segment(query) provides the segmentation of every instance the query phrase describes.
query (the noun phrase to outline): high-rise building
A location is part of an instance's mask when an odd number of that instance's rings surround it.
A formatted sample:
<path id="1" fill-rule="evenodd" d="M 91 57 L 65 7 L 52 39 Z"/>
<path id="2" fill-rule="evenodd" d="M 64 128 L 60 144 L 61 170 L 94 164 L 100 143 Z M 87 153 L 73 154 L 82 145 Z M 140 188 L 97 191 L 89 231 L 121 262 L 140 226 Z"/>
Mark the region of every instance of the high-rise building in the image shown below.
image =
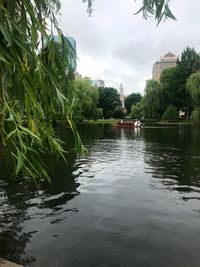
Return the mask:
<path id="1" fill-rule="evenodd" d="M 68 45 L 70 43 L 72 49 L 71 50 L 73 51 L 71 51 L 72 56 L 69 56 L 68 51 L 67 51 L 66 55 L 68 59 L 72 69 L 75 71 L 77 66 L 76 57 L 76 41 L 73 37 L 69 36 L 65 36 L 64 39 L 64 43 L 65 41 Z M 60 36 L 54 35 L 53 38 L 56 43 L 61 44 L 61 39 L 58 37 Z"/>
<path id="2" fill-rule="evenodd" d="M 72 48 L 74 52 L 74 58 L 73 56 L 70 60 L 71 65 L 74 70 L 76 70 L 77 65 L 76 58 L 76 41 L 73 37 L 69 36 L 65 37 L 66 39 L 67 40 L 68 40 L 71 45 Z"/>
<path id="3" fill-rule="evenodd" d="M 168 68 L 175 67 L 177 63 L 178 57 L 170 52 L 167 53 L 167 54 L 160 58 L 160 61 L 156 61 L 154 65 L 153 64 L 152 79 L 158 81 L 160 80 L 160 76 L 163 70 Z"/>

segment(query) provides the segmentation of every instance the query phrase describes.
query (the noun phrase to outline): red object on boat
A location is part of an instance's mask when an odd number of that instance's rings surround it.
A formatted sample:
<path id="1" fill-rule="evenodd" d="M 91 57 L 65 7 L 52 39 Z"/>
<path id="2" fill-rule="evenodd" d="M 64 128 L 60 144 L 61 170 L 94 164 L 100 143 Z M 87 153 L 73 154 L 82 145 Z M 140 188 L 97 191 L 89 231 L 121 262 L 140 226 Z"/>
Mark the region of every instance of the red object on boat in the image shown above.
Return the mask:
<path id="1" fill-rule="evenodd" d="M 120 128 L 137 128 L 141 126 L 136 125 L 135 127 L 135 122 L 133 121 L 119 121 L 114 125 Z"/>

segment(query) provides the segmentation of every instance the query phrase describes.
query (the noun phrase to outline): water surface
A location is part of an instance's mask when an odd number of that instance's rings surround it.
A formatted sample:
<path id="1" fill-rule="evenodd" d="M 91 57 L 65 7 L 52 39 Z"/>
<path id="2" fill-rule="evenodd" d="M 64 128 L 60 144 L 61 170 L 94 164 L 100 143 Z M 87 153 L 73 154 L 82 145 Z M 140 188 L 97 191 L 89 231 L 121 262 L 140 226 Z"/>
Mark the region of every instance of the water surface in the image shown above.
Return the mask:
<path id="1" fill-rule="evenodd" d="M 32 185 L 26 184 L 20 179 L 8 183 L 8 178 L 1 173 L 0 190 L 0 257 L 18 262 L 27 266 L 45 266 L 92 267 L 115 266 L 124 267 L 128 266 L 145 267 L 200 267 L 200 129 L 192 126 L 164 127 L 150 127 L 139 129 L 117 129 L 107 125 L 81 127 L 80 131 L 84 142 L 88 150 L 88 154 L 79 158 L 73 153 L 69 154 L 67 167 L 62 161 L 57 162 L 54 171 L 55 177 L 50 184 L 44 182 L 39 185 L 37 189 Z M 70 147 L 71 140 L 68 134 L 64 132 L 62 134 Z"/>

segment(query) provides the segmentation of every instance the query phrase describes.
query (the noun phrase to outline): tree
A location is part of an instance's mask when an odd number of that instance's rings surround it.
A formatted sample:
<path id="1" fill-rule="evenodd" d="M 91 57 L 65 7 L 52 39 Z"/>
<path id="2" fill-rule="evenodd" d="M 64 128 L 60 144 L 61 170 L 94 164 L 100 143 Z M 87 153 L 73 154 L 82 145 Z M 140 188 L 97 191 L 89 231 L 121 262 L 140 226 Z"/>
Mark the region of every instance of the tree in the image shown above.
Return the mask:
<path id="1" fill-rule="evenodd" d="M 71 90 L 70 59 L 74 54 L 70 45 L 64 41 L 64 37 L 58 26 L 56 19 L 56 14 L 59 10 L 60 4 L 58 0 L 34 0 L 32 1 L 20 0 L 14 1 L 0 1 L 0 20 L 1 24 L 0 31 L 0 106 L 1 146 L 3 146 L 3 157 L 13 162 L 14 176 L 23 171 L 25 177 L 32 177 L 35 179 L 39 177 L 45 177 L 49 179 L 47 171 L 42 160 L 42 154 L 47 153 L 64 157 L 64 150 L 62 147 L 62 141 L 57 137 L 51 121 L 48 114 L 55 114 L 59 113 L 63 115 L 70 126 L 76 138 L 76 145 L 79 150 L 83 149 L 75 126 L 72 119 L 73 97 L 73 91 Z M 61 41 L 62 52 L 58 48 L 54 41 L 49 36 L 50 31 L 47 27 L 47 21 L 51 28 L 56 30 Z M 63 63 L 62 56 L 63 53 L 67 54 L 67 60 Z M 41 53 L 38 52 L 41 46 Z"/>
<path id="2" fill-rule="evenodd" d="M 171 105 L 169 105 L 165 111 L 162 117 L 163 120 L 171 121 L 175 121 L 179 119 L 178 114 L 177 108 L 175 106 Z"/>
<path id="3" fill-rule="evenodd" d="M 147 119 L 152 119 L 156 120 L 160 119 L 161 115 L 161 108 L 162 110 L 161 101 L 161 91 L 160 84 L 156 81 L 152 80 L 148 80 L 146 85 L 145 92 L 145 94 L 143 98 L 143 108 L 144 118 Z"/>
<path id="4" fill-rule="evenodd" d="M 167 107 L 169 104 L 173 105 L 180 108 L 186 106 L 187 101 L 187 97 L 185 88 L 183 84 L 184 84 L 184 76 L 180 68 L 175 67 L 171 67 L 173 68 L 165 69 L 162 73 L 160 78 L 160 82 L 162 90 L 162 100 L 163 112 Z"/>
<path id="5" fill-rule="evenodd" d="M 108 87 L 104 87 L 106 88 L 100 88 L 98 89 L 99 95 L 99 102 L 98 107 L 103 109 L 103 114 L 104 118 L 108 118 L 115 117 L 115 112 L 122 108 L 121 107 L 120 97 L 116 89 Z"/>
<path id="6" fill-rule="evenodd" d="M 200 106 L 200 71 L 197 72 L 192 74 L 191 75 L 187 81 L 187 86 L 186 84 L 187 90 L 190 94 L 192 98 L 193 102 L 195 106 Z"/>
<path id="7" fill-rule="evenodd" d="M 142 97 L 140 93 L 133 93 L 129 95 L 128 95 L 125 100 L 125 105 L 127 112 L 128 115 L 131 111 L 132 104 L 133 105 L 135 105 L 141 101 Z"/>
<path id="8" fill-rule="evenodd" d="M 167 106 L 171 104 L 179 108 L 185 108 L 187 112 L 187 118 L 190 113 L 192 108 L 191 97 L 186 88 L 186 84 L 187 80 L 192 73 L 198 71 L 200 68 L 200 58 L 193 48 L 187 47 L 182 53 L 181 60 L 177 62 L 177 66 L 175 67 L 164 70 L 161 75 L 160 82 L 162 90 L 162 106 L 166 108 Z"/>
<path id="9" fill-rule="evenodd" d="M 143 117 L 143 107 L 142 103 L 137 103 L 134 105 L 132 105 L 131 110 L 131 115 L 132 119 L 134 119 L 141 120 Z"/>
<path id="10" fill-rule="evenodd" d="M 185 76 L 185 77 L 189 77 L 191 74 L 196 72 L 200 70 L 200 57 L 198 53 L 192 48 L 186 47 L 186 49 L 182 52 L 181 59 L 182 60 L 178 61 L 178 68 L 180 68 Z"/>
<path id="11" fill-rule="evenodd" d="M 91 81 L 88 79 L 77 79 L 74 81 L 74 85 L 76 102 L 74 110 L 74 116 L 75 120 L 90 119 L 98 119 L 101 115 L 101 111 L 97 108 L 98 100 L 98 92 L 96 88 L 91 85 Z"/>
<path id="12" fill-rule="evenodd" d="M 192 119 L 198 122 L 200 121 L 200 72 L 196 72 L 198 73 L 193 73 L 187 81 L 187 86 L 186 84 L 187 90 L 191 96 L 194 105 L 194 109 L 192 113 Z"/>

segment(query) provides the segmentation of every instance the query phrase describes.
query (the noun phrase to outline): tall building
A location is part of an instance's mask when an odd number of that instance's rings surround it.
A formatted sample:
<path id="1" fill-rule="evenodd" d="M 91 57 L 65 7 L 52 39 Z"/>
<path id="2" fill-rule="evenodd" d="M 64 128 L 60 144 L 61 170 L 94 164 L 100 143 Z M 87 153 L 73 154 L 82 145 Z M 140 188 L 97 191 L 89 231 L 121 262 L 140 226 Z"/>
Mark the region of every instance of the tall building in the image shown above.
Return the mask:
<path id="1" fill-rule="evenodd" d="M 91 82 L 92 86 L 94 86 L 98 88 L 104 88 L 105 86 L 105 82 L 103 80 L 99 79 L 97 80 L 92 80 Z"/>
<path id="2" fill-rule="evenodd" d="M 167 53 L 167 54 L 160 58 L 160 61 L 156 61 L 154 65 L 153 64 L 152 79 L 158 81 L 159 82 L 162 71 L 168 68 L 170 68 L 176 66 L 178 57 L 170 52 Z"/>
<path id="3" fill-rule="evenodd" d="M 76 58 L 76 41 L 73 37 L 69 36 L 68 36 L 66 37 L 65 37 L 68 42 L 69 40 L 69 44 L 70 43 L 74 53 L 74 57 L 70 59 L 70 62 L 73 69 L 76 70 L 77 65 Z"/>
<path id="4" fill-rule="evenodd" d="M 77 66 L 76 57 L 76 41 L 73 37 L 69 36 L 65 36 L 64 39 L 64 40 L 67 44 L 70 43 L 72 50 L 72 55 L 74 56 L 70 57 L 69 58 L 68 50 L 66 54 L 66 55 L 68 59 L 72 69 L 75 71 Z M 54 35 L 53 38 L 56 43 L 61 44 L 61 39 L 58 37 L 60 36 Z"/>
<path id="5" fill-rule="evenodd" d="M 122 109 L 126 110 L 125 109 L 125 97 L 123 85 L 121 82 L 119 90 L 120 100 L 122 105 Z"/>

